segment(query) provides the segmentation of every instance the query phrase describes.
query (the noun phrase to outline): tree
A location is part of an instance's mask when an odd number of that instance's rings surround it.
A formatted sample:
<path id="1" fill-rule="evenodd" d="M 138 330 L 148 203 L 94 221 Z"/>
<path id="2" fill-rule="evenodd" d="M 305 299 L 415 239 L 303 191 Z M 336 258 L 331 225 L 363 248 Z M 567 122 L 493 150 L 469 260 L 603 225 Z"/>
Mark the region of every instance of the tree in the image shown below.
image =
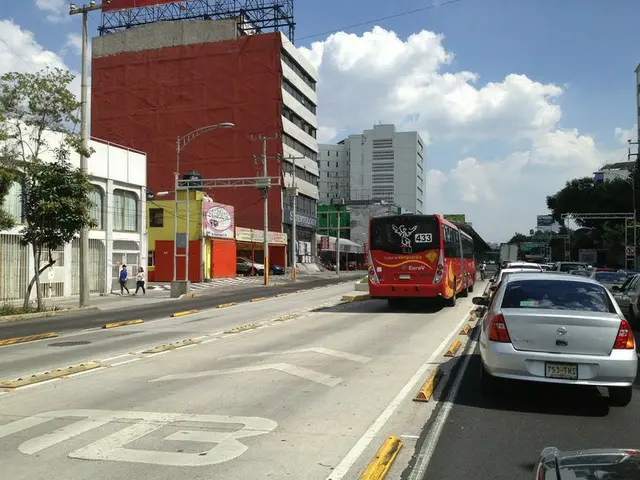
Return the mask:
<path id="1" fill-rule="evenodd" d="M 7 183 L 6 175 L 22 183 L 22 201 L 24 209 L 24 226 L 22 230 L 22 243 L 31 246 L 34 260 L 34 275 L 27 288 L 24 306 L 28 308 L 31 291 L 35 283 L 37 287 L 38 309 L 43 309 L 39 276 L 55 264 L 52 252 L 69 242 L 82 228 L 94 226 L 90 212 L 92 204 L 89 195 L 92 188 L 87 175 L 72 166 L 69 162 L 72 151 L 88 157 L 92 152 L 84 148 L 82 140 L 75 131 L 79 121 L 77 115 L 80 105 L 69 88 L 74 75 L 60 69 L 46 69 L 37 73 L 9 73 L 0 77 L 0 136 L 4 137 L 0 174 L 0 200 L 2 197 L 2 186 Z M 40 264 L 44 253 L 48 259 L 44 266 Z"/>
<path id="2" fill-rule="evenodd" d="M 24 217 L 26 225 L 22 230 L 24 244 L 31 244 L 34 261 L 34 276 L 28 285 L 25 297 L 25 308 L 27 308 L 34 282 L 37 290 L 38 310 L 42 310 L 42 302 L 40 284 L 40 275 L 55 264 L 52 252 L 62 247 L 73 239 L 82 228 L 96 226 L 91 214 L 91 203 L 88 198 L 92 187 L 87 174 L 71 165 L 64 158 L 60 158 L 53 163 L 38 161 L 31 162 L 25 169 L 23 191 L 25 207 Z M 42 265 L 43 253 L 47 255 L 46 263 Z"/>
<path id="3" fill-rule="evenodd" d="M 530 237 L 524 234 L 517 232 L 513 235 L 513 237 L 506 243 L 513 244 L 518 244 L 529 241 Z"/>

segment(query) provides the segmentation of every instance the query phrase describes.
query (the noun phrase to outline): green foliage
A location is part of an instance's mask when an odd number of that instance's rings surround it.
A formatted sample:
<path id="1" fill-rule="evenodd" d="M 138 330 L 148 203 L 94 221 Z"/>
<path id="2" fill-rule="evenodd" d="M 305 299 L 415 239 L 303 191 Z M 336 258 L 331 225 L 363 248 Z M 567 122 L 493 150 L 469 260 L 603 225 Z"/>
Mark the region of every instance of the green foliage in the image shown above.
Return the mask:
<path id="1" fill-rule="evenodd" d="M 518 244 L 520 243 L 529 241 L 530 237 L 530 236 L 517 232 L 514 235 L 507 243 L 512 244 Z"/>
<path id="2" fill-rule="evenodd" d="M 2 204 L 12 185 L 16 175 L 9 169 L 5 168 L 0 165 L 0 230 L 5 230 L 15 227 L 16 221 L 11 215 L 1 208 Z"/>
<path id="3" fill-rule="evenodd" d="M 34 275 L 27 288 L 24 308 L 27 308 L 31 289 L 36 283 L 38 298 L 38 309 L 43 308 L 39 285 L 40 274 L 55 263 L 51 252 L 70 242 L 80 230 L 94 225 L 90 212 L 92 206 L 89 195 L 92 188 L 86 173 L 74 168 L 69 162 L 72 151 L 88 158 L 92 152 L 77 132 L 80 104 L 69 88 L 74 76 L 66 70 L 48 68 L 36 73 L 9 73 L 0 77 L 0 141 L 4 141 L 0 160 L 0 201 L 5 197 L 12 180 L 22 183 L 24 212 L 23 243 L 31 245 L 34 257 Z M 43 254 L 49 258 L 45 266 L 40 266 Z"/>
<path id="4" fill-rule="evenodd" d="M 88 198 L 92 188 L 88 175 L 84 172 L 74 167 L 62 158 L 52 164 L 39 161 L 32 162 L 27 166 L 24 178 L 23 195 L 25 199 L 25 226 L 22 230 L 23 237 L 21 241 L 25 244 L 35 245 L 48 250 L 56 250 L 72 240 L 75 235 L 83 228 L 95 226 L 95 222 L 91 216 L 91 203 Z"/>

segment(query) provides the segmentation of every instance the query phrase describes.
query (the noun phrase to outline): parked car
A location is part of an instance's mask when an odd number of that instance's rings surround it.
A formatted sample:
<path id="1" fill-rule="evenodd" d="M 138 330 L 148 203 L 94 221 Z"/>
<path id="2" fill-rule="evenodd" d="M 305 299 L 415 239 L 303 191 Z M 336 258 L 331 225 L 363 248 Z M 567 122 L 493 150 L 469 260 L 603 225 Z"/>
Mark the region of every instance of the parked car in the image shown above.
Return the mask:
<path id="1" fill-rule="evenodd" d="M 285 269 L 282 265 L 271 264 L 269 269 L 271 275 L 284 275 L 285 273 Z"/>
<path id="2" fill-rule="evenodd" d="M 637 302 L 638 292 L 640 285 L 640 275 L 636 274 L 630 277 L 620 286 L 615 285 L 611 288 L 614 298 L 623 312 L 622 313 L 629 314 L 628 320 L 632 321 L 632 313 L 630 310 L 630 306 L 633 299 Z M 631 323 L 632 327 L 634 327 L 633 321 Z"/>
<path id="3" fill-rule="evenodd" d="M 534 480 L 565 480 L 581 478 L 640 480 L 640 450 L 634 449 L 592 449 L 563 452 L 554 447 L 548 447 L 543 449 L 534 469 Z"/>
<path id="4" fill-rule="evenodd" d="M 549 273 L 521 273 L 512 273 L 502 280 L 491 301 L 483 297 L 474 297 L 473 304 L 487 306 L 488 310 L 482 321 L 479 340 L 481 361 L 481 390 L 490 394 L 504 381 L 509 380 L 606 387 L 609 391 L 609 400 L 612 405 L 625 406 L 630 403 L 637 371 L 637 357 L 633 333 L 629 324 L 610 292 L 598 282 L 590 278 Z"/>
<path id="5" fill-rule="evenodd" d="M 581 269 L 577 269 L 579 270 L 572 270 L 568 272 L 571 275 L 575 275 L 579 276 L 590 277 L 591 276 L 587 270 Z"/>
<path id="6" fill-rule="evenodd" d="M 259 263 L 254 262 L 250 259 L 245 257 L 237 257 L 236 262 L 236 271 L 238 274 L 249 275 L 264 275 L 264 265 Z"/>

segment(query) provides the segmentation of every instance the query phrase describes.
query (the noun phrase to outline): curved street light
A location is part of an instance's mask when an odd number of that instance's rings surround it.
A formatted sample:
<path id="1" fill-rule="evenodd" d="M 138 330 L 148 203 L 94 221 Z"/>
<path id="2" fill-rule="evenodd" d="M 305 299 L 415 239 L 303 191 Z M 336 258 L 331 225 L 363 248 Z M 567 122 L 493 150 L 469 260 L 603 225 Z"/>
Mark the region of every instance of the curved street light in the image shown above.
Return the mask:
<path id="1" fill-rule="evenodd" d="M 231 122 L 221 122 L 221 123 L 204 126 L 196 129 L 182 136 L 178 136 L 176 142 L 176 164 L 174 198 L 174 259 L 173 283 L 177 281 L 177 264 L 178 218 L 178 187 L 180 168 L 180 154 L 182 149 L 192 141 L 204 134 L 217 129 L 234 128 L 235 124 Z M 186 224 L 186 237 L 185 260 L 185 281 L 187 285 L 185 293 L 188 293 L 189 261 L 189 231 L 190 233 L 189 220 L 190 215 L 189 208 L 189 190 L 187 187 L 186 194 L 186 203 L 187 207 Z"/>

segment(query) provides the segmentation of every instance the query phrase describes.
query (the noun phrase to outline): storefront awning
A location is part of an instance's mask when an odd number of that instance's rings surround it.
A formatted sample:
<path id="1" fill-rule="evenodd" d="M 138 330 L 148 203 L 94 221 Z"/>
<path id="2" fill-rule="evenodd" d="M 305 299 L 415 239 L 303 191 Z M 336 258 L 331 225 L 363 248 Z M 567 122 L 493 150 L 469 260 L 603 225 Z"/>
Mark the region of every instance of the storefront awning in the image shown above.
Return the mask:
<path id="1" fill-rule="evenodd" d="M 340 252 L 347 253 L 363 253 L 364 251 L 363 246 L 356 243 L 348 239 L 340 238 Z M 335 251 L 336 245 L 336 237 L 329 237 L 329 250 Z"/>

